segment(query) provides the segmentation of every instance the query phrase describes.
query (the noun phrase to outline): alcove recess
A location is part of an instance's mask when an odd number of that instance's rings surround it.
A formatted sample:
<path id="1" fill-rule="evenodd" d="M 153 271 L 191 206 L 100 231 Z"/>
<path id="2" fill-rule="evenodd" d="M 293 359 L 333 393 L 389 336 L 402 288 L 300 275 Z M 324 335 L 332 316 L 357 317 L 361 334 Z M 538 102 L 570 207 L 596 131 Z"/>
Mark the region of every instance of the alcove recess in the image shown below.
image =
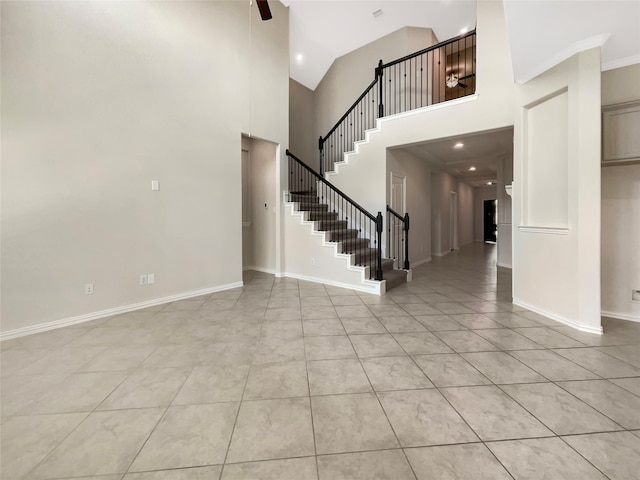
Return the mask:
<path id="1" fill-rule="evenodd" d="M 602 166 L 611 166 L 635 163 L 640 163 L 640 128 L 640 100 L 623 103 L 603 107 L 602 112 Z"/>

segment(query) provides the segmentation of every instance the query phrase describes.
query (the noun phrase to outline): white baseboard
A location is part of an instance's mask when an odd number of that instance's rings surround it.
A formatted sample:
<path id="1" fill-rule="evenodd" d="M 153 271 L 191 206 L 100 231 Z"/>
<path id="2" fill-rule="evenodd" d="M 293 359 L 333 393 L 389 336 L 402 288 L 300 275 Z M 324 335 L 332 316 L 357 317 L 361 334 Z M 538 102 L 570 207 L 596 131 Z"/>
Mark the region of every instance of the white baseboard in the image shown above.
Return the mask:
<path id="1" fill-rule="evenodd" d="M 601 313 L 602 316 L 609 317 L 617 319 L 630 321 L 635 322 L 640 322 L 640 317 L 621 313 L 602 310 Z"/>
<path id="2" fill-rule="evenodd" d="M 411 262 L 410 266 L 412 267 L 410 268 L 415 268 L 421 265 L 428 263 L 432 261 L 432 257 L 428 257 L 428 258 L 420 260 L 415 262 Z"/>
<path id="3" fill-rule="evenodd" d="M 133 304 L 126 305 L 81 315 L 11 330 L 4 332 L 0 332 L 0 341 L 11 339 L 64 327 L 133 311 L 162 304 L 227 290 L 244 286 L 242 282 L 235 282 L 229 284 L 163 297 Z"/>
<path id="4" fill-rule="evenodd" d="M 581 324 L 569 319 L 563 317 L 559 315 L 548 312 L 537 307 L 532 306 L 515 298 L 512 301 L 513 304 L 534 312 L 559 322 L 583 332 L 603 335 L 603 330 L 602 326 L 597 327 Z"/>
<path id="5" fill-rule="evenodd" d="M 243 267 L 243 271 L 247 271 L 251 270 L 269 274 L 277 275 L 275 269 L 270 269 L 261 267 L 253 266 L 245 266 L 247 267 Z"/>
<path id="6" fill-rule="evenodd" d="M 353 285 L 309 276 L 292 273 L 283 273 L 282 276 L 317 283 L 338 287 L 345 288 L 371 294 L 380 295 L 384 293 L 386 284 L 384 280 L 381 282 L 373 282 L 369 287 L 362 285 Z"/>

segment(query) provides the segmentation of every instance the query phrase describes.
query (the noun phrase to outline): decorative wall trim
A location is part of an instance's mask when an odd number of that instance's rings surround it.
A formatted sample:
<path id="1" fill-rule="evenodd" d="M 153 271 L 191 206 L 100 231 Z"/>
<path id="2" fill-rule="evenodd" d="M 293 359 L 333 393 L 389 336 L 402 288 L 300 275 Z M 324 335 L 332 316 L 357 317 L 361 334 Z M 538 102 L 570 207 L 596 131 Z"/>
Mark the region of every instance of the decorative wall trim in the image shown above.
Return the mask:
<path id="1" fill-rule="evenodd" d="M 386 281 L 378 282 L 372 282 L 371 287 L 349 284 L 324 279 L 291 273 L 282 273 L 282 276 L 296 279 L 338 287 L 345 288 L 375 295 L 381 295 L 385 293 L 386 287 Z"/>
<path id="2" fill-rule="evenodd" d="M 635 322 L 640 322 L 640 316 L 635 316 L 627 314 L 616 312 L 602 310 L 600 315 L 604 316 L 622 320 L 630 321 Z"/>
<path id="3" fill-rule="evenodd" d="M 73 325 L 107 317 L 167 303 L 236 288 L 244 286 L 244 282 L 235 282 L 229 284 L 193 291 L 186 292 L 137 303 L 122 306 L 58 320 L 7 331 L 5 332 L 0 332 L 0 341 L 2 341 Z"/>
<path id="4" fill-rule="evenodd" d="M 521 225 L 517 228 L 522 232 L 530 233 L 547 234 L 564 235 L 568 235 L 570 230 L 569 228 L 556 227 L 552 227 L 530 226 Z"/>
<path id="5" fill-rule="evenodd" d="M 534 78 L 554 67 L 578 53 L 594 48 L 603 46 L 609 38 L 611 34 L 603 34 L 575 42 L 544 61 L 540 63 L 520 78 L 516 79 L 517 85 L 522 85 L 528 82 Z"/>
<path id="6" fill-rule="evenodd" d="M 532 306 L 515 298 L 511 301 L 515 305 L 522 307 L 539 314 L 583 332 L 602 335 L 603 334 L 603 330 L 602 326 L 597 327 L 581 324 L 561 316 L 546 311 L 537 307 Z"/>
<path id="7" fill-rule="evenodd" d="M 633 55 L 608 62 L 602 63 L 602 71 L 605 71 L 628 66 L 640 63 L 640 54 L 635 54 L 637 55 Z"/>

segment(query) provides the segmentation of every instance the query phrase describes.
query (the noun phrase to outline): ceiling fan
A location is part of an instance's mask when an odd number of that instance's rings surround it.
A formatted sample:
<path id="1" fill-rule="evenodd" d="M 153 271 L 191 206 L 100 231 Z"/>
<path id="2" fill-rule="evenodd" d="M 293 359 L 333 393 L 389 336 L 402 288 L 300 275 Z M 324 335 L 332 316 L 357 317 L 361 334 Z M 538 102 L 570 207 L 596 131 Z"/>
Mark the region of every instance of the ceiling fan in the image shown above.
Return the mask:
<path id="1" fill-rule="evenodd" d="M 462 88 L 468 88 L 468 84 L 462 83 L 462 80 L 473 77 L 475 77 L 475 73 L 459 77 L 452 72 L 446 79 L 446 84 L 448 88 L 454 88 L 458 86 Z"/>

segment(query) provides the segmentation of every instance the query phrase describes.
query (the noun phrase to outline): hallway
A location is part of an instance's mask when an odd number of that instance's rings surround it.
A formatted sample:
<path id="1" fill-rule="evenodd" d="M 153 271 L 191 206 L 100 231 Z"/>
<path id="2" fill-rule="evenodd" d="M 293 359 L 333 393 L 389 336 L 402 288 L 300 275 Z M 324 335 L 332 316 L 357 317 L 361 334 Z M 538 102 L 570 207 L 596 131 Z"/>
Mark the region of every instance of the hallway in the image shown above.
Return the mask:
<path id="1" fill-rule="evenodd" d="M 495 268 L 496 246 L 476 243 L 413 270 L 413 281 L 381 297 L 255 272 L 244 272 L 246 286 L 1 343 L 1 479 L 184 480 L 222 479 L 325 480 L 485 479 L 628 480 L 640 478 L 640 324 L 604 318 L 604 336 L 582 333 L 511 304 L 511 271 Z"/>

